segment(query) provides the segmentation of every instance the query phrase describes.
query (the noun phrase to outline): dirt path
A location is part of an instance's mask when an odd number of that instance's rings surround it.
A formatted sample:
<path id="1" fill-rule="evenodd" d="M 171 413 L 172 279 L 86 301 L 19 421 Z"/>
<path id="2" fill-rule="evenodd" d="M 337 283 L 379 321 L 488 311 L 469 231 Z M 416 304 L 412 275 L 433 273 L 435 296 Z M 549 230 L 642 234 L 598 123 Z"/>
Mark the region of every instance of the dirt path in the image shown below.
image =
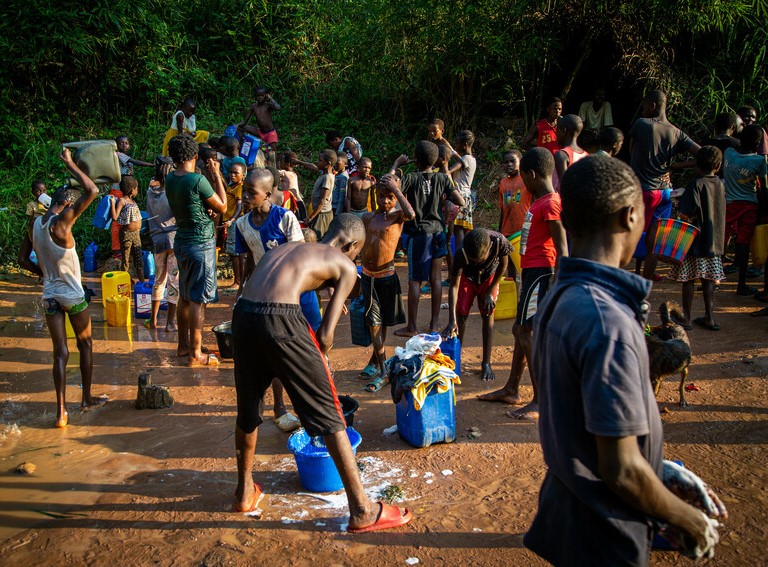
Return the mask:
<path id="1" fill-rule="evenodd" d="M 538 490 L 545 471 L 535 424 L 515 422 L 504 416 L 505 407 L 476 401 L 474 396 L 491 388 L 479 380 L 480 317 L 471 315 L 463 352 L 464 370 L 457 397 L 457 443 L 416 449 L 381 431 L 396 422 L 388 388 L 376 394 L 364 393 L 357 375 L 371 351 L 351 346 L 348 318 L 341 319 L 331 357 L 339 393 L 354 396 L 361 405 L 354 422 L 363 439 L 359 452 L 365 485 L 372 497 L 391 483 L 401 487 L 416 519 L 408 526 L 389 533 L 353 536 L 344 533 L 344 496 L 333 495 L 325 501 L 303 494 L 284 435 L 272 424 L 269 399 L 259 440 L 255 477 L 268 492 L 261 520 L 228 512 L 235 482 L 233 427 L 235 414 L 232 363 L 226 360 L 218 369 L 187 369 L 175 358 L 175 335 L 149 331 L 135 324 L 130 332 L 104 327 L 100 303 L 94 303 L 95 393 L 107 393 L 112 400 L 106 407 L 82 414 L 77 410 L 79 378 L 74 344 L 68 372 L 70 426 L 64 431 L 51 428 L 55 419 L 49 340 L 40 309 L 34 306 L 40 288 L 23 276 L 1 276 L 0 313 L 0 553 L 4 565 L 235 565 L 286 564 L 307 565 L 400 564 L 415 556 L 424 565 L 543 565 L 521 542 L 535 512 Z M 768 445 L 768 320 L 746 316 L 759 305 L 733 294 L 733 284 L 726 283 L 717 296 L 720 333 L 694 329 L 690 334 L 695 357 L 689 378 L 701 391 L 688 393 L 690 408 L 677 408 L 676 384 L 671 378 L 661 390 L 667 458 L 679 459 L 706 479 L 722 496 L 731 514 L 712 565 L 763 564 L 768 546 L 768 512 L 766 456 Z M 170 410 L 134 410 L 137 375 L 144 369 L 152 369 L 154 383 L 169 385 L 176 402 Z M 495 387 L 506 380 L 512 348 L 511 321 L 497 322 L 493 363 L 498 376 Z M 208 326 L 230 319 L 232 295 L 221 293 L 222 302 L 208 310 Z M 652 303 L 680 298 L 677 283 L 656 283 Z M 652 565 L 688 564 L 674 553 L 653 553 Z M 14 475 L 13 468 L 27 460 L 38 467 L 32 476 Z M 426 323 L 428 307 L 423 301 L 419 319 Z M 481 437 L 471 440 L 468 429 L 477 427 Z M 213 333 L 205 333 L 206 344 L 215 344 Z M 532 393 L 526 377 L 524 398 Z M 695 311 L 703 309 L 697 294 Z"/>

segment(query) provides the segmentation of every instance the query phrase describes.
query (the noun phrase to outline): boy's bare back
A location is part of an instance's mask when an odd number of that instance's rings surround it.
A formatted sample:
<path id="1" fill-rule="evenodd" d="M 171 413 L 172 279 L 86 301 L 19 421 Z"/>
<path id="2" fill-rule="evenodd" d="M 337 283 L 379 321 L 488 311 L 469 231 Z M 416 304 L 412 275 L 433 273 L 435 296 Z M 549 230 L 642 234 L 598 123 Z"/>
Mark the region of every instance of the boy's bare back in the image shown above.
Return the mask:
<path id="1" fill-rule="evenodd" d="M 289 304 L 299 304 L 301 294 L 307 291 L 319 289 L 329 282 L 336 287 L 348 287 L 339 285 L 342 281 L 352 288 L 357 280 L 357 271 L 353 262 L 338 249 L 325 244 L 315 243 L 286 243 L 270 251 L 262 258 L 245 284 L 241 297 L 254 302 L 267 302 Z"/>

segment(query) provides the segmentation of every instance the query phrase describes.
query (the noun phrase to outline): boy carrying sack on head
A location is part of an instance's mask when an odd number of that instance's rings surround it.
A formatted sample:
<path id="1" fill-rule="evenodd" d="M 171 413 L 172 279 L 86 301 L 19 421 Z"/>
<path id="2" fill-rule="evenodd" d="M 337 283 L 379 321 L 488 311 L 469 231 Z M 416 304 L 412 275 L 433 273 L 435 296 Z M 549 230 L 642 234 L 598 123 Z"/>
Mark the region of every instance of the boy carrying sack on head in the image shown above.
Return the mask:
<path id="1" fill-rule="evenodd" d="M 384 367 L 386 356 L 384 346 L 386 338 L 386 327 L 405 323 L 405 313 L 403 305 L 399 278 L 395 272 L 394 259 L 398 243 L 401 236 L 404 222 L 414 219 L 414 212 L 412 207 L 390 176 L 385 176 L 376 186 L 378 209 L 373 213 L 367 213 L 362 217 L 366 230 L 366 238 L 361 257 L 362 271 L 362 289 L 365 306 L 365 320 L 370 332 L 373 345 L 373 351 L 366 368 L 360 373 L 360 378 L 370 380 L 365 389 L 371 392 L 377 392 L 386 382 L 386 373 Z M 400 210 L 395 209 L 396 204 L 400 204 Z"/>

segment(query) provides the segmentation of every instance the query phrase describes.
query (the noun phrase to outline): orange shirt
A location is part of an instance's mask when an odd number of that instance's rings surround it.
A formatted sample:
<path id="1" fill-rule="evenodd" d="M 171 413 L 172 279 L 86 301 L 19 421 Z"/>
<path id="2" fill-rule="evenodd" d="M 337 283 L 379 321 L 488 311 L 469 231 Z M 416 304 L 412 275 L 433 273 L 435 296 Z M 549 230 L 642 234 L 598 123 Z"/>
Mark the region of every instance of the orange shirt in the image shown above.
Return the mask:
<path id="1" fill-rule="evenodd" d="M 532 196 L 525 188 L 521 177 L 519 174 L 513 177 L 506 177 L 501 180 L 499 187 L 499 205 L 501 212 L 502 219 L 499 231 L 506 237 L 513 235 L 521 230 L 525 216 L 529 209 L 531 204 Z"/>

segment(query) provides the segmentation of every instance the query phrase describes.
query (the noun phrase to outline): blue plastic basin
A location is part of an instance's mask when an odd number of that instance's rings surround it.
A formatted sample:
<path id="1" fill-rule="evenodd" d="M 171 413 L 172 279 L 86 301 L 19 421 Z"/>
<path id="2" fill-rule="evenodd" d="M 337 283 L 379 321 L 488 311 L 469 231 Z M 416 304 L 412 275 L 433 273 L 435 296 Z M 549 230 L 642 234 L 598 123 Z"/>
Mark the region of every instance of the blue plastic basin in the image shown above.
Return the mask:
<path id="1" fill-rule="evenodd" d="M 321 446 L 315 445 L 305 431 L 301 429 L 289 437 L 287 447 L 294 454 L 302 486 L 309 492 L 335 492 L 343 489 L 343 484 L 332 458 L 319 437 Z M 360 434 L 350 426 L 346 429 L 354 454 L 362 439 Z"/>

